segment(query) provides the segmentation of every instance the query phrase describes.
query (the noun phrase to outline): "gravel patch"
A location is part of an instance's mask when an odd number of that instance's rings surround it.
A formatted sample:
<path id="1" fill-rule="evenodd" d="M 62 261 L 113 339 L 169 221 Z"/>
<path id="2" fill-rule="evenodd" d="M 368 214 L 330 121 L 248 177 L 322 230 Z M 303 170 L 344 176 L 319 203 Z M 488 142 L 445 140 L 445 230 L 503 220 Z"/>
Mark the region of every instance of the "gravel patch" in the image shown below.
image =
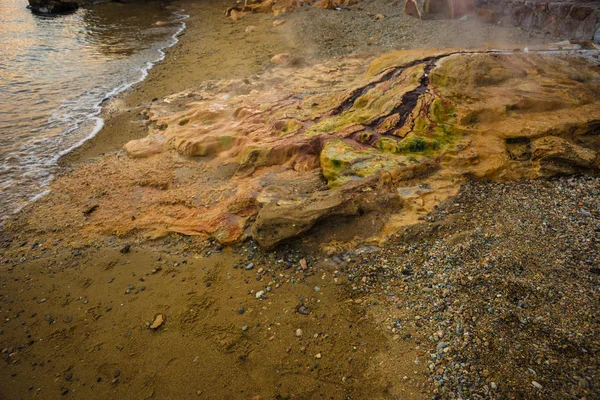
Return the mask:
<path id="1" fill-rule="evenodd" d="M 365 296 L 387 315 L 387 327 L 395 339 L 416 336 L 423 353 L 414 363 L 426 364 L 430 373 L 428 390 L 434 398 L 530 398 L 563 399 L 600 397 L 600 320 L 599 316 L 600 252 L 600 179 L 596 177 L 573 177 L 529 182 L 495 183 L 468 182 L 457 197 L 443 205 L 422 224 L 409 228 L 376 255 L 346 255 L 351 261 L 349 268 L 359 278 L 353 288 L 355 297 Z"/>

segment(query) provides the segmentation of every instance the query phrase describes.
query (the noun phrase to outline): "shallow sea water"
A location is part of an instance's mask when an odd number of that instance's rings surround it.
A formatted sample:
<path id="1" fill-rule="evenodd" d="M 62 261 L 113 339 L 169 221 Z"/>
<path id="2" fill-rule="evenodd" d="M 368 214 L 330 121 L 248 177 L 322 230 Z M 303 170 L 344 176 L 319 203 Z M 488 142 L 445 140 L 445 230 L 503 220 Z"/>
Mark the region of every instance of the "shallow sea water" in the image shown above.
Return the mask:
<path id="1" fill-rule="evenodd" d="M 144 79 L 152 65 L 164 57 L 164 50 L 177 42 L 176 36 L 185 28 L 183 11 L 165 6 L 159 2 L 129 4 L 113 3 L 83 8 L 69 15 L 47 16 L 36 15 L 26 8 L 27 0 L 0 0 L 0 225 L 10 215 L 44 193 L 54 174 L 60 157 L 80 145 L 100 130 L 103 122 L 99 116 L 103 102 Z"/>

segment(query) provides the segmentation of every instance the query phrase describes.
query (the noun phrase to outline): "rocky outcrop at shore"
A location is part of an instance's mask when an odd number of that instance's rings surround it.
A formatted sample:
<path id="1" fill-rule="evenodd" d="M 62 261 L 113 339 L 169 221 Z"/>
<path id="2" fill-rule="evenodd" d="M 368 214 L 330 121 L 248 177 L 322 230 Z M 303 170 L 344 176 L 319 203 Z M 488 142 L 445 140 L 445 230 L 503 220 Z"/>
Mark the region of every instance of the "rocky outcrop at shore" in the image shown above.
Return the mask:
<path id="1" fill-rule="evenodd" d="M 589 40 L 600 41 L 600 1 L 572 0 L 561 1 L 543 0 L 526 1 L 522 0 L 506 0 L 498 1 L 482 0 L 479 5 L 489 10 L 495 10 L 495 15 L 491 22 L 499 22 L 507 25 L 538 29 L 566 39 Z"/>
<path id="2" fill-rule="evenodd" d="M 217 192 L 229 187 L 227 197 L 212 197 L 207 208 L 192 217 L 169 219 L 164 228 L 188 234 L 210 234 L 225 243 L 250 235 L 267 248 L 305 232 L 320 221 L 333 216 L 360 216 L 372 213 L 388 213 L 388 220 L 374 231 L 393 233 L 398 227 L 427 213 L 435 204 L 454 193 L 462 176 L 501 180 L 546 177 L 599 169 L 600 77 L 596 64 L 588 62 L 587 53 L 555 48 L 539 53 L 519 53 L 451 50 L 394 52 L 377 58 L 365 69 L 359 59 L 301 70 L 278 69 L 256 82 L 218 82 L 208 90 L 191 91 L 151 107 L 147 115 L 155 127 L 148 138 L 129 143 L 125 148 L 134 156 L 170 149 L 186 157 L 212 157 L 212 166 L 232 166 L 232 175 Z M 156 223 L 163 224 L 167 221 L 155 215 Z"/>
<path id="3" fill-rule="evenodd" d="M 29 0 L 29 7 L 33 12 L 41 14 L 55 14 L 66 13 L 74 11 L 78 9 L 80 5 L 80 3 L 76 1 L 54 0 Z"/>
<path id="4" fill-rule="evenodd" d="M 362 58 L 344 58 L 305 68 L 279 67 L 248 79 L 212 81 L 154 103 L 145 113 L 149 128 L 149 136 L 124 145 L 130 156 L 118 155 L 104 157 L 56 180 L 62 198 L 52 215 L 34 213 L 30 216 L 54 231 L 80 224 L 90 234 L 140 235 L 156 239 L 171 232 L 211 237 L 226 245 L 252 236 L 266 249 L 309 232 L 314 226 L 345 225 L 321 240 L 323 248 L 334 248 L 345 241 L 380 243 L 404 226 L 418 222 L 443 201 L 455 195 L 465 178 L 503 181 L 540 178 L 599 170 L 600 87 L 599 50 L 564 44 L 525 51 L 485 51 L 455 49 L 395 51 L 369 61 Z M 83 213 L 92 203 L 96 206 L 92 213 Z M 81 186 L 87 188 L 82 198 Z"/>

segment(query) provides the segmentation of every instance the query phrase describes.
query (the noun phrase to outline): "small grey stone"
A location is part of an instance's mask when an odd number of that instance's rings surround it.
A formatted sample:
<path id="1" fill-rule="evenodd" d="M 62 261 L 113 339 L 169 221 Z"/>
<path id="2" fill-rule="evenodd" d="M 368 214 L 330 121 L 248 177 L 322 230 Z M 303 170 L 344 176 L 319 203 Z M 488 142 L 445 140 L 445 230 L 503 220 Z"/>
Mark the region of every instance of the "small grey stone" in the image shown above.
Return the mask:
<path id="1" fill-rule="evenodd" d="M 448 342 L 439 342 L 436 347 L 436 348 L 438 351 L 443 349 L 449 346 L 451 344 Z"/>
<path id="2" fill-rule="evenodd" d="M 252 270 L 254 268 L 254 264 L 252 263 L 248 263 L 250 264 L 246 265 L 245 269 L 248 270 Z"/>

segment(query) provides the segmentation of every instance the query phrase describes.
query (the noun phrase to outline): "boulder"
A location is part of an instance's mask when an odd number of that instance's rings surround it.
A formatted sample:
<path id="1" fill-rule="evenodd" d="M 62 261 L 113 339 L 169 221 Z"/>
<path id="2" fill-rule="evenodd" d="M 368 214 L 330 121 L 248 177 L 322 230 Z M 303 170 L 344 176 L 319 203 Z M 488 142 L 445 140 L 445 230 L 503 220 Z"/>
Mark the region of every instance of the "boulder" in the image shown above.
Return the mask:
<path id="1" fill-rule="evenodd" d="M 73 12 L 79 8 L 79 3 L 75 1 L 53 0 L 29 0 L 29 7 L 34 13 L 45 14 L 57 14 Z"/>

